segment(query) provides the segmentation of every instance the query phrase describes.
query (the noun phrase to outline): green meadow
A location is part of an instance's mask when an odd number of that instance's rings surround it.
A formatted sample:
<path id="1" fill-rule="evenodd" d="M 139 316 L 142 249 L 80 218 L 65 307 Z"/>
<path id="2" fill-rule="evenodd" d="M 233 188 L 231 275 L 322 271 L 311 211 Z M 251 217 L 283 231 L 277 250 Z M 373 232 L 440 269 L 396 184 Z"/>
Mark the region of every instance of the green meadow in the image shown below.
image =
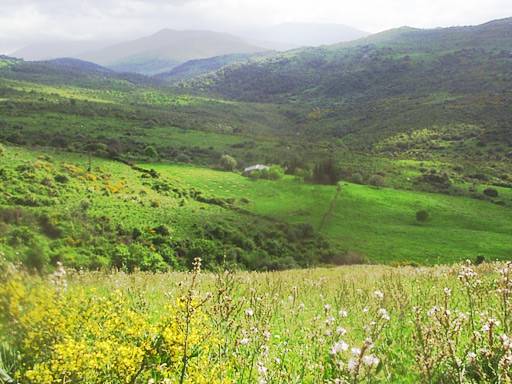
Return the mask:
<path id="1" fill-rule="evenodd" d="M 336 199 L 333 211 L 324 218 L 336 194 L 336 187 L 308 184 L 289 176 L 277 181 L 253 180 L 234 173 L 183 165 L 152 164 L 146 165 L 173 179 L 215 195 L 249 199 L 247 209 L 254 213 L 293 223 L 310 223 L 345 250 L 362 254 L 371 262 L 379 263 L 402 262 L 416 262 L 422 264 L 432 264 L 458 261 L 483 255 L 490 259 L 506 259 L 512 251 L 512 209 L 472 198 L 368 186 L 342 182 L 341 194 Z M 415 213 L 424 208 L 432 215 L 429 221 L 421 224 L 416 221 Z M 512 197 L 511 192 L 503 188 L 509 202 Z"/>

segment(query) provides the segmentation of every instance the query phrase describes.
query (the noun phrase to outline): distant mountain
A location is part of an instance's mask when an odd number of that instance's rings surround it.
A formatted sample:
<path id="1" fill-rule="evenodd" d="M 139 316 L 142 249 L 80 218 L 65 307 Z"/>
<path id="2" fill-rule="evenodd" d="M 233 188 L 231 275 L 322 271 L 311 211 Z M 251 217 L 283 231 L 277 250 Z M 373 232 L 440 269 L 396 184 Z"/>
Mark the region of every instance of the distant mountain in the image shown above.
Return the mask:
<path id="1" fill-rule="evenodd" d="M 344 25 L 338 24 L 316 23 L 286 23 L 244 32 L 243 36 L 257 42 L 261 42 L 260 45 L 279 50 L 291 49 L 301 47 L 327 45 L 350 41 L 366 37 L 369 33 Z"/>
<path id="2" fill-rule="evenodd" d="M 113 82 L 121 82 L 129 86 L 130 84 L 143 85 L 157 85 L 158 82 L 143 75 L 130 73 L 118 73 L 112 70 L 93 63 L 77 59 L 69 58 L 65 58 L 41 61 L 26 61 L 5 56 L 0 56 L 0 73 L 1 77 L 19 80 L 30 81 L 48 84 L 56 84 L 77 85 L 87 87 L 95 87 L 108 88 L 112 86 Z"/>
<path id="3" fill-rule="evenodd" d="M 254 61 L 240 65 L 228 66 L 197 85 L 229 97 L 251 100 L 268 101 L 278 98 L 298 97 L 311 98 L 326 97 L 335 98 L 428 92 L 435 88 L 439 91 L 466 91 L 470 88 L 478 90 L 491 85 L 503 84 L 512 69 L 512 17 L 476 26 L 429 29 L 419 29 L 404 27 L 384 32 L 350 42 L 315 48 L 298 49 L 275 55 L 265 60 Z M 501 72 L 505 77 L 494 77 Z"/>
<path id="4" fill-rule="evenodd" d="M 80 57 L 90 51 L 95 51 L 113 44 L 113 42 L 103 41 L 56 41 L 52 42 L 44 42 L 31 44 L 12 53 L 12 56 L 21 58 L 25 60 L 36 61 L 47 60 L 65 57 Z"/>
<path id="5" fill-rule="evenodd" d="M 245 54 L 265 51 L 266 49 L 251 44 L 238 37 L 228 34 L 209 31 L 179 31 L 166 29 L 147 37 L 110 46 L 92 53 L 80 56 L 80 58 L 120 71 L 128 71 L 146 74 L 153 74 L 168 71 L 180 64 L 187 61 L 232 54 Z"/>
<path id="6" fill-rule="evenodd" d="M 170 83 L 175 83 L 186 80 L 189 80 L 195 77 L 202 76 L 216 71 L 225 66 L 237 63 L 238 64 L 246 63 L 250 60 L 255 59 L 260 59 L 274 53 L 257 53 L 255 54 L 235 54 L 212 57 L 213 58 L 191 60 L 177 66 L 170 71 L 161 73 L 154 76 L 154 78 Z"/>

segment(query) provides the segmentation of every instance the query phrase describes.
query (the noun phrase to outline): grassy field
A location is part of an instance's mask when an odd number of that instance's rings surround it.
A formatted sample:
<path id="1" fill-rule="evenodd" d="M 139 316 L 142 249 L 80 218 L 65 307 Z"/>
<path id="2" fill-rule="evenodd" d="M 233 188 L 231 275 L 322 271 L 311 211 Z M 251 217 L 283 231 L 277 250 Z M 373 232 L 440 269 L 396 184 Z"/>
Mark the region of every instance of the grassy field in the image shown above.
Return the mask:
<path id="1" fill-rule="evenodd" d="M 11 261 L 19 261 L 41 270 L 61 261 L 69 267 L 100 269 L 115 267 L 131 270 L 136 266 L 147 270 L 188 269 L 194 257 L 201 256 L 207 268 L 226 263 L 249 269 L 278 269 L 355 262 L 383 263 L 387 264 L 408 263 L 427 265 L 457 262 L 482 256 L 489 260 L 507 260 L 512 252 L 511 194 L 508 188 L 498 188 L 503 205 L 493 204 L 494 198 L 478 199 L 464 195 L 459 196 L 371 186 L 342 182 L 339 194 L 334 186 L 309 184 L 291 175 L 278 180 L 254 180 L 235 173 L 182 164 L 143 164 L 146 173 L 117 161 L 91 157 L 91 171 L 87 155 L 48 150 L 32 150 L 16 147 L 4 147 L 0 170 L 0 185 L 5 192 L 0 198 L 0 247 Z M 418 166 L 407 162 L 400 166 L 411 169 L 389 182 L 399 184 Z M 416 212 L 420 210 L 428 210 L 430 217 L 427 222 L 417 223 Z"/>
<path id="2" fill-rule="evenodd" d="M 222 197 L 244 197 L 250 201 L 246 208 L 255 213 L 294 223 L 309 223 L 340 246 L 350 251 L 363 254 L 372 262 L 417 262 L 423 264 L 454 262 L 483 255 L 490 259 L 508 259 L 512 253 L 512 210 L 508 207 L 499 206 L 491 203 L 466 197 L 392 189 L 345 183 L 331 213 L 323 220 L 336 193 L 336 187 L 306 184 L 291 176 L 278 181 L 252 180 L 234 173 L 182 165 L 150 164 L 164 175 L 188 185 Z M 422 209 L 428 210 L 432 218 L 426 223 L 417 223 L 415 213 Z M 504 188 L 500 190 L 507 202 L 511 202 L 512 194 Z"/>
<path id="3" fill-rule="evenodd" d="M 512 264 L 485 264 L 478 267 L 462 265 L 426 268 L 371 266 L 359 266 L 266 273 L 244 272 L 201 273 L 197 259 L 193 273 L 147 274 L 67 273 L 61 268 L 47 278 L 31 276 L 4 265 L 0 279 L 0 369 L 20 382 L 41 383 L 73 382 L 92 383 L 412 383 L 510 383 L 512 361 L 510 332 L 512 325 Z"/>

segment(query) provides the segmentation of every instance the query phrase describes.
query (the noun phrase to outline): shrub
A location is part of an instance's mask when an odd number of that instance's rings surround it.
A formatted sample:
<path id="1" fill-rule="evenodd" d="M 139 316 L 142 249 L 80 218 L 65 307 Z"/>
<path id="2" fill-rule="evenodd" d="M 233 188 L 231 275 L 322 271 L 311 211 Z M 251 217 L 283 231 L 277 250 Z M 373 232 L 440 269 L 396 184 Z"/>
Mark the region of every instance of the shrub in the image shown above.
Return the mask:
<path id="1" fill-rule="evenodd" d="M 485 256 L 481 255 L 479 255 L 475 258 L 474 263 L 474 265 L 479 265 L 485 262 Z"/>
<path id="2" fill-rule="evenodd" d="M 483 191 L 484 195 L 485 195 L 489 197 L 495 198 L 499 196 L 499 194 L 497 190 L 493 188 L 488 188 Z"/>
<path id="3" fill-rule="evenodd" d="M 252 179 L 260 179 L 273 180 L 277 180 L 281 179 L 284 175 L 284 170 L 278 165 L 273 165 L 268 169 L 256 170 L 249 173 L 249 177 Z"/>
<path id="4" fill-rule="evenodd" d="M 268 180 L 277 180 L 281 179 L 284 175 L 284 170 L 278 165 L 274 165 L 269 168 L 271 169 L 266 170 Z"/>
<path id="5" fill-rule="evenodd" d="M 428 221 L 428 220 L 430 216 L 429 212 L 425 210 L 421 210 L 417 212 L 416 213 L 416 220 L 419 222 L 424 222 Z"/>
<path id="6" fill-rule="evenodd" d="M 383 176 L 379 175 L 372 175 L 369 179 L 368 181 L 370 185 L 377 187 L 381 187 L 385 186 L 385 179 Z"/>
<path id="7" fill-rule="evenodd" d="M 24 264 L 29 270 L 34 270 L 40 273 L 43 271 L 49 260 L 46 250 L 38 243 L 33 243 L 26 253 L 25 255 Z"/>
<path id="8" fill-rule="evenodd" d="M 152 159 L 158 158 L 159 155 L 158 154 L 157 150 L 152 146 L 147 146 L 144 151 L 145 156 Z"/>
<path id="9" fill-rule="evenodd" d="M 322 184 L 326 184 L 335 185 L 340 179 L 340 170 L 338 165 L 334 159 L 328 159 L 323 161 L 316 164 L 313 171 L 310 181 L 315 183 Z"/>
<path id="10" fill-rule="evenodd" d="M 59 183 L 64 184 L 69 182 L 69 178 L 65 175 L 61 174 L 59 174 L 54 177 L 55 181 Z"/>
<path id="11" fill-rule="evenodd" d="M 182 163 L 190 163 L 191 161 L 191 157 L 184 153 L 180 153 L 176 158 L 176 161 Z"/>
<path id="12" fill-rule="evenodd" d="M 0 156 L 3 156 L 5 152 L 5 150 L 3 146 L 3 145 L 0 144 Z"/>
<path id="13" fill-rule="evenodd" d="M 170 231 L 168 227 L 165 225 L 161 225 L 155 228 L 154 229 L 155 233 L 156 233 L 162 236 L 168 236 L 170 235 Z"/>
<path id="14" fill-rule="evenodd" d="M 237 166 L 237 161 L 232 156 L 225 154 L 223 156 L 222 154 L 220 161 L 220 165 L 223 170 L 229 171 L 233 171 Z"/>
<path id="15" fill-rule="evenodd" d="M 364 179 L 362 175 L 359 173 L 355 173 L 351 175 L 350 181 L 357 184 L 362 184 L 364 183 Z"/>

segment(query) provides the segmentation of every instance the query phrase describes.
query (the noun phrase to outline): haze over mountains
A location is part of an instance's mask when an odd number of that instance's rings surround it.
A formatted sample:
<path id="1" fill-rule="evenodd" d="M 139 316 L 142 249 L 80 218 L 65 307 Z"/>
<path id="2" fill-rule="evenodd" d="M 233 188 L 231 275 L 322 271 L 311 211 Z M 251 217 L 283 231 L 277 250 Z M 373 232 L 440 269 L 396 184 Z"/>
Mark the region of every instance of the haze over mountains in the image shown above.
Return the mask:
<path id="1" fill-rule="evenodd" d="M 12 56 L 30 60 L 46 60 L 65 57 L 71 57 L 93 62 L 120 72 L 132 72 L 150 75 L 166 72 L 187 61 L 205 59 L 219 56 L 244 55 L 274 50 L 284 50 L 306 46 L 314 46 L 344 42 L 367 36 L 366 33 L 353 28 L 338 24 L 289 23 L 242 32 L 240 37 L 231 34 L 209 31 L 183 31 L 164 29 L 152 35 L 129 41 L 114 44 L 102 41 L 64 42 L 50 42 L 33 44 L 14 52 Z"/>
<path id="2" fill-rule="evenodd" d="M 285 23 L 243 32 L 242 31 L 241 35 L 255 41 L 263 42 L 264 46 L 278 50 L 289 49 L 310 46 L 317 46 L 326 45 L 355 40 L 370 35 L 368 33 L 346 25 L 327 23 Z"/>

